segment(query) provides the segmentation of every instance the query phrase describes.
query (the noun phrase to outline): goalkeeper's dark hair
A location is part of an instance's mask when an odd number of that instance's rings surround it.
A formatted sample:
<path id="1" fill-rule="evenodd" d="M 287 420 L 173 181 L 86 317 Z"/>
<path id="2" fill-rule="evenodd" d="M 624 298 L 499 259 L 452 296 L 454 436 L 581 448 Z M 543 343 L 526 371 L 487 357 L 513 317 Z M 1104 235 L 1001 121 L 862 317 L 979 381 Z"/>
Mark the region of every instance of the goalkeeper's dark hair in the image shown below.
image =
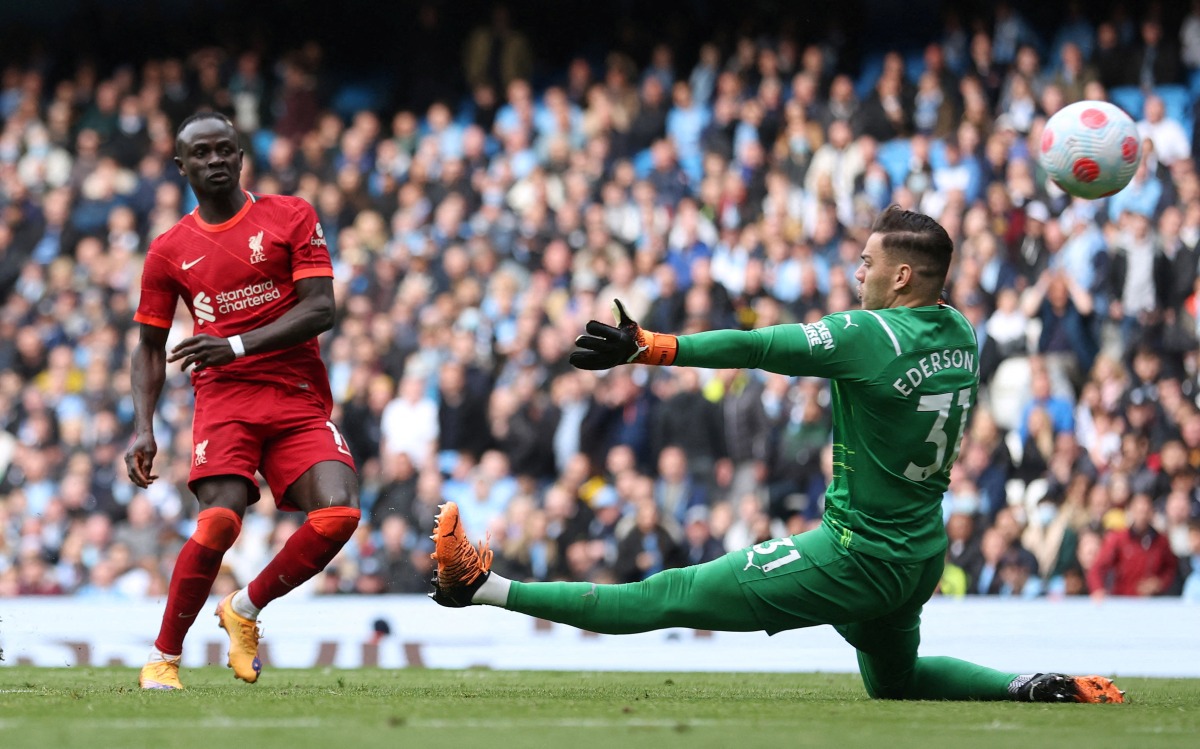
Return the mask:
<path id="1" fill-rule="evenodd" d="M 916 274 L 940 287 L 945 281 L 949 268 L 953 251 L 953 243 L 945 229 L 936 221 L 927 215 L 903 209 L 896 205 L 892 205 L 879 214 L 872 227 L 872 232 L 881 235 L 883 248 L 890 253 L 899 253 L 903 261 L 910 264 Z"/>
<path id="2" fill-rule="evenodd" d="M 184 130 L 190 125 L 196 122 L 211 119 L 222 122 L 232 129 L 236 129 L 230 118 L 220 112 L 209 110 L 203 110 L 194 113 L 183 120 L 176 129 L 175 138 L 175 149 L 177 155 L 181 155 L 181 136 Z"/>

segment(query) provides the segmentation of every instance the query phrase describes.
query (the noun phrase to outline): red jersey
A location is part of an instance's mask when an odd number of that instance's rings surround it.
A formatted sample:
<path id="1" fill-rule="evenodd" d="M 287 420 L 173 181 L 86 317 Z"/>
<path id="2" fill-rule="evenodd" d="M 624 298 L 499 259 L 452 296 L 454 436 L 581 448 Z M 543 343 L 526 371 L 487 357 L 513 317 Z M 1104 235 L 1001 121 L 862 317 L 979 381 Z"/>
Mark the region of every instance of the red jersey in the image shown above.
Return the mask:
<path id="1" fill-rule="evenodd" d="M 178 298 L 183 298 L 194 319 L 193 333 L 226 337 L 241 334 L 274 321 L 297 304 L 296 280 L 334 275 L 323 231 L 313 207 L 301 198 L 276 195 L 255 196 L 248 193 L 245 205 L 230 220 L 216 225 L 205 223 L 195 210 L 151 243 L 143 269 L 140 301 L 134 319 L 141 323 L 170 329 Z M 204 384 L 223 381 L 276 382 L 316 393 L 331 405 L 328 377 L 315 338 L 285 349 L 245 356 L 230 363 L 192 374 L 193 385 L 198 389 Z"/>
<path id="2" fill-rule="evenodd" d="M 1106 588 L 1110 573 L 1114 579 L 1110 592 L 1115 595 L 1132 596 L 1139 595 L 1138 585 L 1144 578 L 1159 577 L 1160 591 L 1165 591 L 1171 586 L 1179 567 L 1166 536 L 1156 531 L 1150 531 L 1139 536 L 1129 529 L 1110 531 L 1105 537 L 1099 554 L 1088 574 L 1089 589 L 1093 591 Z"/>

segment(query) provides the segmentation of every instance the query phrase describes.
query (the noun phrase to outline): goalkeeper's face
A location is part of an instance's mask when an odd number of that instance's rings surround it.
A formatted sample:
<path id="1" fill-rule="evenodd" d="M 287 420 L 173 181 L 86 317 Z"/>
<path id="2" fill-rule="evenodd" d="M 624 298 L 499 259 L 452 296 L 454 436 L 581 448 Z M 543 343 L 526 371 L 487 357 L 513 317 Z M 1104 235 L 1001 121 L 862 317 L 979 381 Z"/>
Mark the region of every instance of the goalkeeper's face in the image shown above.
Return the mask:
<path id="1" fill-rule="evenodd" d="M 857 290 L 863 309 L 879 309 L 891 306 L 893 286 L 895 281 L 895 268 L 889 253 L 883 248 L 881 234 L 873 233 L 869 238 L 860 254 L 861 262 L 855 274 L 858 285 Z"/>

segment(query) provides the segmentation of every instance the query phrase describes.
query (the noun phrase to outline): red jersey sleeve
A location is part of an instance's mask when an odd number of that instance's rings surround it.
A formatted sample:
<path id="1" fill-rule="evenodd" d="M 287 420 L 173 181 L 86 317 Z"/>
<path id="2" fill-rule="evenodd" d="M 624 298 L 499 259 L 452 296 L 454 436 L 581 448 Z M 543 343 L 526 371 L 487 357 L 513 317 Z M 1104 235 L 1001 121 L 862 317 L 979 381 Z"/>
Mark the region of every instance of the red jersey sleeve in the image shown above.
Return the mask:
<path id="1" fill-rule="evenodd" d="M 293 227 L 290 240 L 292 254 L 291 259 L 293 281 L 313 277 L 333 277 L 333 270 L 323 229 L 312 206 L 305 201 L 298 199 L 296 222 Z"/>
<path id="2" fill-rule="evenodd" d="M 134 316 L 136 322 L 163 328 L 171 328 L 181 288 L 171 274 L 171 266 L 152 244 L 143 266 L 139 304 Z"/>

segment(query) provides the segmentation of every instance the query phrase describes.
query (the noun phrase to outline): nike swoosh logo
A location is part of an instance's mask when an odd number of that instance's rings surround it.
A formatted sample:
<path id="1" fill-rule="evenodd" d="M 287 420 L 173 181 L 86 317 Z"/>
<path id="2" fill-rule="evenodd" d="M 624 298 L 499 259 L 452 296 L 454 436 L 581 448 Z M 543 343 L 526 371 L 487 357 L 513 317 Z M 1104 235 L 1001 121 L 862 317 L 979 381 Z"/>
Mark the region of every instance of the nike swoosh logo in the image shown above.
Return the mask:
<path id="1" fill-rule="evenodd" d="M 195 613 L 191 614 L 183 613 L 179 613 L 177 618 L 193 618 L 197 615 Z"/>
<path id="2" fill-rule="evenodd" d="M 188 270 L 204 259 L 205 259 L 206 255 L 189 262 L 182 262 L 181 267 L 184 271 Z"/>
<path id="3" fill-rule="evenodd" d="M 286 579 L 284 575 L 279 575 L 278 578 L 282 584 L 290 588 L 296 587 Z"/>

